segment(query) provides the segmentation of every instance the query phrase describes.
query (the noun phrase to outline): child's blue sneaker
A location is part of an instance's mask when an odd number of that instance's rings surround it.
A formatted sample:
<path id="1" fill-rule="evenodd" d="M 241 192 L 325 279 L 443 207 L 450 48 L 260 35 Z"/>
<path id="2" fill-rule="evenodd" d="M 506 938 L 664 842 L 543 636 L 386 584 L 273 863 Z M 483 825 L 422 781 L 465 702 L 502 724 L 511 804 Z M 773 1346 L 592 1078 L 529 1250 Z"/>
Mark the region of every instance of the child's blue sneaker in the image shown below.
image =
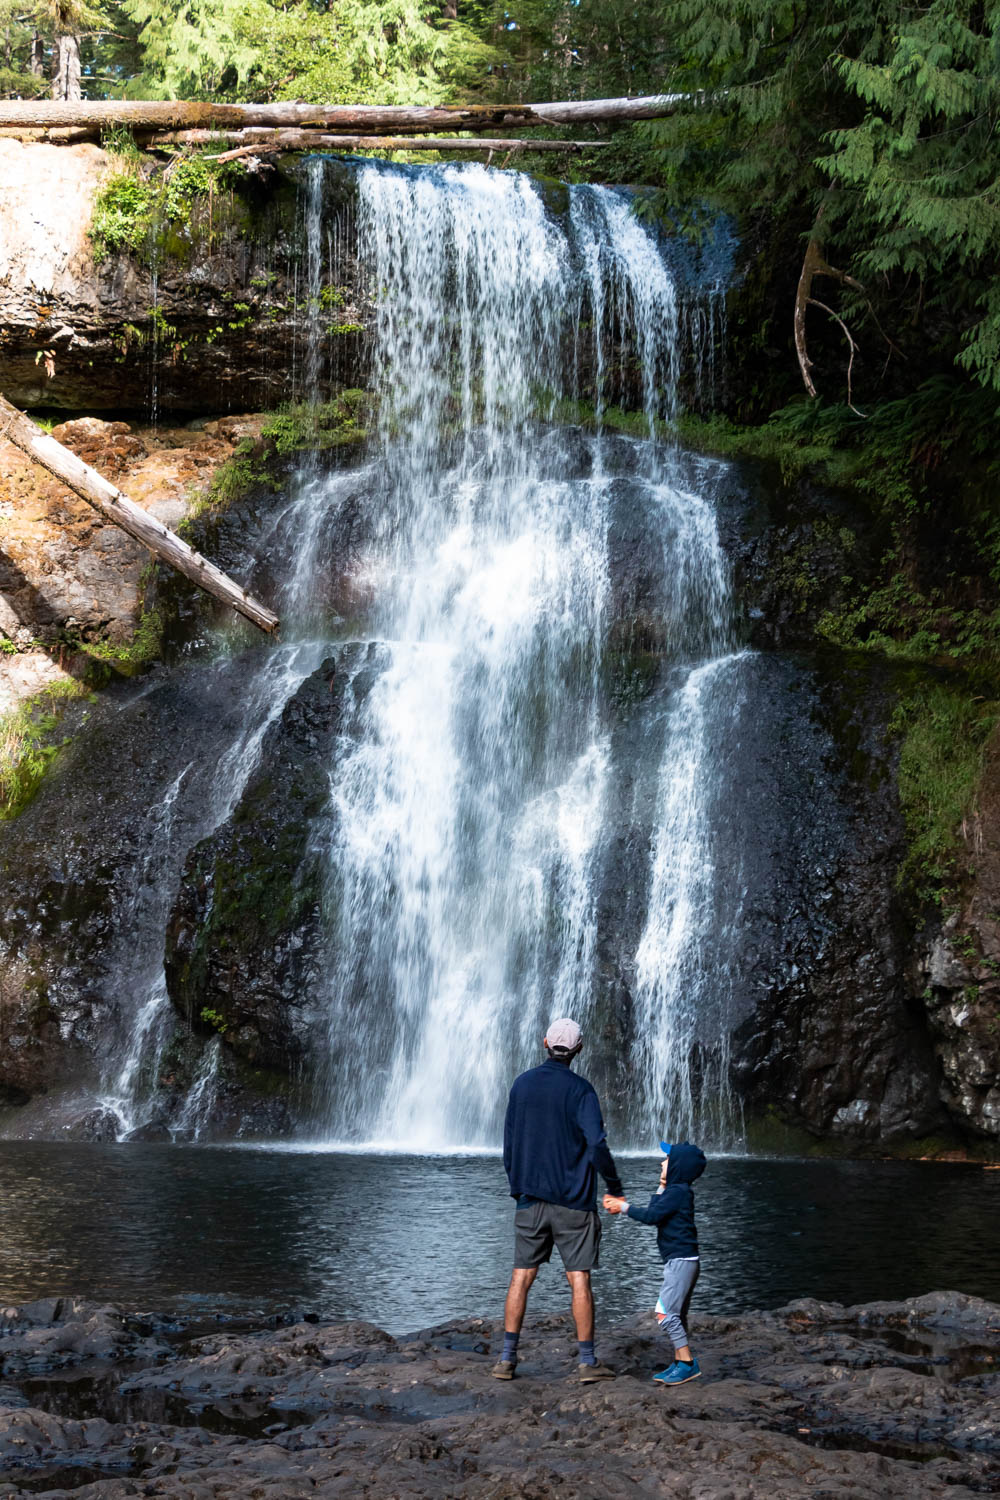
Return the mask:
<path id="1" fill-rule="evenodd" d="M 700 1377 L 702 1373 L 698 1362 L 695 1358 L 691 1363 L 676 1361 L 663 1371 L 654 1374 L 653 1379 L 658 1382 L 670 1385 L 677 1385 Z"/>

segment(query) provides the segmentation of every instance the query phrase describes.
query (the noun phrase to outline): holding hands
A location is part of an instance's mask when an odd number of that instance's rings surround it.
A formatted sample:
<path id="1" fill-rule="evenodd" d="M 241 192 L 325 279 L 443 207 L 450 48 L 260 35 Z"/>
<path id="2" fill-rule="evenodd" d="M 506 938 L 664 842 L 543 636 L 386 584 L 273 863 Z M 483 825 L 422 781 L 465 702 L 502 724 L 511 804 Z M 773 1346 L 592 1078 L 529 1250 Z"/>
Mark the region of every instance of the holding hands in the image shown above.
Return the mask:
<path id="1" fill-rule="evenodd" d="M 606 1211 L 613 1215 L 621 1213 L 627 1208 L 627 1199 L 620 1197 L 616 1197 L 606 1193 L 603 1198 L 603 1206 Z"/>

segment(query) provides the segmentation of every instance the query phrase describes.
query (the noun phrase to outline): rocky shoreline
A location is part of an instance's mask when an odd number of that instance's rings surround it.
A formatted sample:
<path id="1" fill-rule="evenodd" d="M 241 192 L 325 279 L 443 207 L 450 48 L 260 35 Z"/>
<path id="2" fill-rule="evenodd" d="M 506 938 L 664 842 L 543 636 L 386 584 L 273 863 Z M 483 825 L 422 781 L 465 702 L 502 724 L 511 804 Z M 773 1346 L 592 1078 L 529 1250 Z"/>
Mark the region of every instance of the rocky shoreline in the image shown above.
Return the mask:
<path id="1" fill-rule="evenodd" d="M 615 1383 L 585 1387 L 575 1380 L 575 1348 L 567 1316 L 536 1317 L 526 1327 L 519 1378 L 510 1385 L 490 1380 L 496 1328 L 475 1317 L 397 1338 L 364 1321 L 324 1325 L 309 1312 L 248 1325 L 134 1314 L 65 1297 L 0 1311 L 0 1500 L 39 1496 L 102 1500 L 155 1495 L 180 1500 L 290 1500 L 305 1495 L 510 1500 L 615 1500 L 636 1495 L 731 1500 L 741 1497 L 953 1497 L 995 1493 L 1000 1482 L 1000 1307 L 960 1293 L 936 1293 L 906 1301 L 851 1307 L 802 1299 L 776 1311 L 695 1318 L 692 1326 L 705 1378 L 668 1391 L 648 1378 L 663 1363 L 663 1346 L 645 1314 L 602 1334 L 599 1353 L 619 1371 Z"/>

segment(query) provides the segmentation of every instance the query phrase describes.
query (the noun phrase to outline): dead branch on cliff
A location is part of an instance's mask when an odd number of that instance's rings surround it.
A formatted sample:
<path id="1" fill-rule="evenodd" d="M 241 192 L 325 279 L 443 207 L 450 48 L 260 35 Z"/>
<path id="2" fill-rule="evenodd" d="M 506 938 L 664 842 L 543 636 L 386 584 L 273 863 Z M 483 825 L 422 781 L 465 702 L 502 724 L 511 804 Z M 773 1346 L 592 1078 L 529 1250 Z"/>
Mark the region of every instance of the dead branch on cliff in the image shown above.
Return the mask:
<path id="1" fill-rule="evenodd" d="M 842 319 L 824 304 L 812 297 L 812 283 L 817 276 L 826 276 L 863 293 L 865 288 L 858 281 L 846 273 L 829 265 L 824 258 L 818 232 L 823 213 L 821 208 L 805 253 L 796 294 L 794 313 L 794 340 L 802 377 L 808 394 L 815 399 L 817 392 L 812 376 L 813 363 L 808 354 L 806 331 L 806 310 L 809 305 L 818 306 L 837 321 L 847 337 L 851 352 L 848 369 L 848 404 L 851 405 L 851 374 L 857 345 Z"/>
<path id="2" fill-rule="evenodd" d="M 183 574 L 203 590 L 236 610 L 268 635 L 276 632 L 279 625 L 278 617 L 146 511 L 132 501 L 94 469 L 58 441 L 45 433 L 28 417 L 0 395 L 0 439 L 7 438 L 31 459 L 46 469 L 110 521 L 132 535 L 156 557 Z"/>
<path id="3" fill-rule="evenodd" d="M 0 101 L 0 133 L 57 144 L 100 137 L 101 132 L 115 127 L 127 127 L 144 145 L 160 133 L 178 131 L 209 131 L 225 135 L 260 127 L 272 132 L 285 128 L 306 132 L 319 131 L 348 136 L 399 136 L 436 131 L 460 131 L 483 135 L 503 129 L 530 129 L 558 124 L 617 123 L 662 117 L 673 113 L 689 96 L 659 95 L 646 97 L 504 105 L 411 106 L 278 104 L 220 104 L 186 101 L 57 101 L 35 100 Z M 311 149 L 317 142 L 310 137 L 303 145 L 284 149 Z M 380 149 L 432 149 L 409 144 Z"/>

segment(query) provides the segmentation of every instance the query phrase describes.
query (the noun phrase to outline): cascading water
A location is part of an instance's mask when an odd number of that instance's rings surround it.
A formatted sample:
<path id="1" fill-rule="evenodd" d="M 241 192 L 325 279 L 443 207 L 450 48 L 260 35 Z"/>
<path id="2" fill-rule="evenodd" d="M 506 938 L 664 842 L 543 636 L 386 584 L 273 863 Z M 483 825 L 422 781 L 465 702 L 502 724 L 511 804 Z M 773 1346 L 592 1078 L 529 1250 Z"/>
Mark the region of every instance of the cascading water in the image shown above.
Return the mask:
<path id="1" fill-rule="evenodd" d="M 553 206 L 527 177 L 475 168 L 411 169 L 371 163 L 358 168 L 358 252 L 369 270 L 376 313 L 372 368 L 380 402 L 377 454 L 363 469 L 326 474 L 307 461 L 260 544 L 278 581 L 286 646 L 249 658 L 238 722 L 213 766 L 188 765 L 165 790 L 133 916 L 142 937 L 115 1005 L 127 1020 L 122 1045 L 109 1057 L 102 1101 L 126 1131 L 143 1123 L 171 1026 L 158 939 L 185 850 L 231 815 L 269 727 L 323 657 L 359 635 L 371 648 L 340 651 L 338 669 L 351 678 L 341 738 L 329 767 L 330 813 L 311 831 L 325 858 L 327 935 L 321 978 L 308 998 L 321 1104 L 302 1128 L 333 1141 L 381 1139 L 426 1148 L 495 1144 L 510 1076 L 534 1060 L 547 1020 L 572 1012 L 592 1034 L 614 1035 L 621 1099 L 616 1111 L 637 1139 L 666 1122 L 731 1138 L 735 1127 L 728 1097 L 726 935 L 713 920 L 713 726 L 732 709 L 733 685 L 728 583 L 714 520 L 711 465 L 684 465 L 656 433 L 675 405 L 684 333 L 699 317 L 623 192 L 577 187 Z M 654 836 L 630 874 L 647 914 L 632 938 L 629 1015 L 609 1017 L 601 964 L 602 895 L 620 779 L 609 671 L 622 647 L 613 540 L 624 503 L 636 512 L 659 553 L 653 613 L 673 690 L 662 696 L 651 735 L 659 767 Z M 305 167 L 303 292 L 314 317 L 295 380 L 315 385 L 335 248 L 322 208 L 325 165 L 318 157 Z M 339 513 L 364 499 L 367 541 L 354 569 L 365 601 L 355 621 L 330 620 L 323 590 Z M 224 1045 L 208 1043 L 171 1128 L 194 1138 L 208 1125 Z M 645 436 L 628 440 L 603 433 L 606 409 L 641 403 Z M 558 425 L 566 402 L 591 397 L 594 432 Z"/>
<path id="2" fill-rule="evenodd" d="M 617 483 L 601 441 L 538 426 L 560 400 L 593 385 L 598 418 L 629 359 L 636 361 L 648 433 L 673 404 L 679 357 L 677 290 L 656 244 L 621 193 L 575 188 L 563 220 L 551 215 L 530 179 L 473 168 L 426 171 L 370 166 L 360 170 L 359 241 L 370 257 L 378 309 L 375 354 L 385 466 L 376 498 L 381 523 L 366 564 L 378 598 L 371 633 L 384 644 L 385 666 L 358 709 L 359 730 L 331 765 L 330 908 L 337 912 L 328 952 L 326 1131 L 332 1139 L 383 1139 L 428 1148 L 496 1142 L 508 1079 L 534 1058 L 547 1019 L 559 1012 L 594 1021 L 601 1003 L 595 968 L 605 798 L 612 769 L 605 669 L 610 644 L 608 534 Z M 660 824 L 650 880 L 650 915 L 636 955 L 634 1074 L 645 1122 L 670 1106 L 700 1124 L 690 1053 L 714 1029 L 713 1110 L 728 1089 L 718 1011 L 697 991 L 696 972 L 703 920 L 692 871 L 710 867 L 699 798 L 709 770 L 710 707 L 698 684 L 725 675 L 725 663 L 700 664 L 729 648 L 728 589 L 710 502 L 680 481 L 668 449 L 645 441 L 632 453 L 644 505 L 657 515 L 666 558 L 661 612 L 677 662 L 689 661 L 690 675 L 666 714 Z"/>

